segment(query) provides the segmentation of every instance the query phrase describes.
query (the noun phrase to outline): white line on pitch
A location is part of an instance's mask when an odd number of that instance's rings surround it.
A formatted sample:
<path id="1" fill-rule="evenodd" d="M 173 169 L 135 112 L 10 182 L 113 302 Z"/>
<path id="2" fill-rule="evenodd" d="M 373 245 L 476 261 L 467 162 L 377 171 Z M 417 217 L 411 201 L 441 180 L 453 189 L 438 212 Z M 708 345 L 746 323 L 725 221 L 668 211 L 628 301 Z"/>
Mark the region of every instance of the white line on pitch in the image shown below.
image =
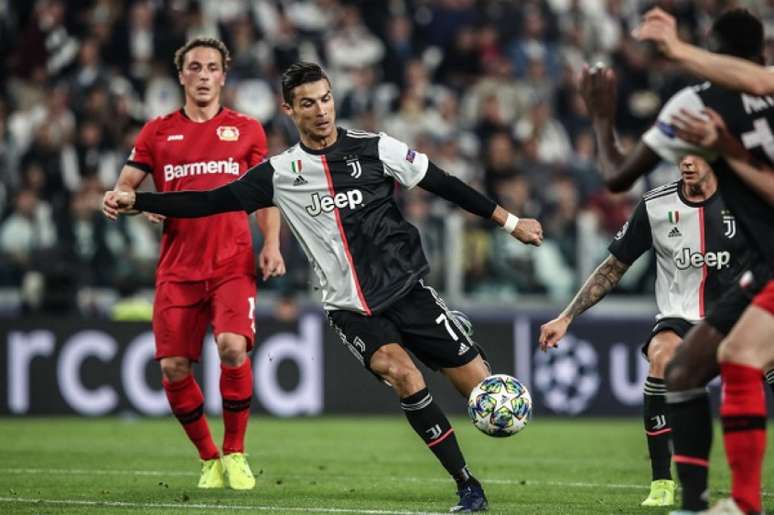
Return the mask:
<path id="1" fill-rule="evenodd" d="M 11 497 L 0 497 L 0 503 L 38 504 L 124 508 L 164 509 L 199 510 L 213 510 L 246 511 L 252 510 L 265 511 L 282 511 L 328 513 L 348 513 L 378 515 L 422 515 L 440 512 L 425 512 L 394 510 L 359 509 L 351 508 L 324 508 L 318 507 L 312 508 L 257 505 L 232 505 L 189 503 L 144 503 L 120 501 L 107 501 L 35 498 Z"/>
<path id="2" fill-rule="evenodd" d="M 52 469 L 30 468 L 0 468 L 0 474 L 43 474 L 104 475 L 125 475 L 163 477 L 168 476 L 185 476 L 190 477 L 200 475 L 194 472 L 150 470 L 102 469 L 98 470 L 92 469 Z M 534 485 L 586 488 L 604 488 L 642 490 L 649 489 L 649 485 L 641 484 L 630 484 L 600 483 L 569 481 L 558 481 L 525 479 L 519 480 L 481 477 L 483 483 L 527 486 Z M 447 478 L 430 477 L 384 476 L 377 476 L 381 479 L 397 481 L 422 482 L 450 482 Z M 299 478 L 318 477 L 311 474 L 273 474 L 278 477 L 287 478 Z M 338 478 L 363 478 L 363 476 L 353 476 L 337 475 Z M 774 493 L 770 492 L 762 492 L 763 496 L 772 497 Z"/>

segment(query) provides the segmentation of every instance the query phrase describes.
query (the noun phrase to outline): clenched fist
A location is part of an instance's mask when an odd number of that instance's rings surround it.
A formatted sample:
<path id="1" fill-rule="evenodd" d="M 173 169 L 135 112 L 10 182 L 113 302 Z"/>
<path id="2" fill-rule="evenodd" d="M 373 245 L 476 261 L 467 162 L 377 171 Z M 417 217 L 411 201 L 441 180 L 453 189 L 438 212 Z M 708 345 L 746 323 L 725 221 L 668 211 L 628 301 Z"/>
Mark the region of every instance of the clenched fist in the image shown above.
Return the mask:
<path id="1" fill-rule="evenodd" d="M 135 198 L 135 192 L 129 191 L 112 190 L 105 193 L 103 198 L 102 209 L 104 215 L 111 220 L 117 220 L 119 214 L 130 212 L 134 206 Z"/>
<path id="2" fill-rule="evenodd" d="M 517 225 L 511 235 L 523 243 L 536 246 L 540 246 L 543 241 L 543 232 L 542 227 L 539 221 L 535 219 L 523 218 L 519 220 Z"/>

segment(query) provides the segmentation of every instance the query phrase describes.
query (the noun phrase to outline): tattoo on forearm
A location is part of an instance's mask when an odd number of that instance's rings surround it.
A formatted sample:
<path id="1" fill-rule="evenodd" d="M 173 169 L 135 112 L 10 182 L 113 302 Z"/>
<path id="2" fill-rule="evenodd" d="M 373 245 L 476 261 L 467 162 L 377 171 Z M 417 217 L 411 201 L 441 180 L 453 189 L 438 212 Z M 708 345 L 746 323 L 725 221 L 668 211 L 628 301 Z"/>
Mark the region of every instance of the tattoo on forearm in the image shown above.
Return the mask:
<path id="1" fill-rule="evenodd" d="M 601 300 L 605 296 L 617 285 L 621 278 L 629 267 L 611 255 L 601 264 L 597 268 L 587 280 L 581 289 L 564 311 L 564 314 L 568 315 L 574 319 L 578 316 Z"/>

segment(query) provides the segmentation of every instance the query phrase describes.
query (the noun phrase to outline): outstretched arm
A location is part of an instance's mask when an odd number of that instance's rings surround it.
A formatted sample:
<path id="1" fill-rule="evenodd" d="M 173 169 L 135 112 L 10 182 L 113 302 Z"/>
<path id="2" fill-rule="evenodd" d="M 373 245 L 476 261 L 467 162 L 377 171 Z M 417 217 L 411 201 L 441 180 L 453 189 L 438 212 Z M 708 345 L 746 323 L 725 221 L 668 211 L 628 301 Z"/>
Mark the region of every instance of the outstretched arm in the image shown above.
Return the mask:
<path id="1" fill-rule="evenodd" d="M 602 178 L 607 188 L 613 192 L 627 191 L 637 179 L 652 170 L 661 158 L 640 140 L 631 152 L 624 154 L 617 141 L 615 133 L 616 79 L 614 71 L 598 64 L 592 67 L 584 66 L 580 81 L 580 91 L 590 115 L 597 145 L 598 162 Z"/>
<path id="2" fill-rule="evenodd" d="M 578 316 L 597 303 L 609 293 L 618 283 L 629 267 L 611 254 L 605 261 L 600 264 L 587 280 L 567 307 L 553 320 L 541 326 L 541 333 L 539 339 L 540 348 L 544 351 L 551 347 L 556 347 L 559 340 L 563 337 L 572 321 Z"/>
<path id="3" fill-rule="evenodd" d="M 763 66 L 747 60 L 727 55 L 714 53 L 681 41 L 678 37 L 676 19 L 659 7 L 645 13 L 642 23 L 634 30 L 634 35 L 638 40 L 655 42 L 666 57 L 676 62 L 688 71 L 725 88 L 742 91 L 757 96 L 761 96 L 774 93 L 774 73 Z"/>
<path id="4" fill-rule="evenodd" d="M 449 201 L 474 214 L 493 221 L 523 243 L 538 246 L 542 243 L 543 239 L 542 227 L 538 221 L 533 219 L 519 219 L 476 190 L 472 188 L 457 178 L 445 172 L 430 161 L 424 177 L 417 185 Z"/>
<path id="5" fill-rule="evenodd" d="M 114 190 L 106 193 L 104 203 L 111 211 L 104 214 L 114 221 L 118 214 L 132 210 L 138 210 L 181 218 L 190 218 L 201 217 L 231 211 L 243 210 L 241 203 L 231 189 L 229 184 L 216 189 L 207 191 L 188 191 L 161 193 L 156 193 Z"/>

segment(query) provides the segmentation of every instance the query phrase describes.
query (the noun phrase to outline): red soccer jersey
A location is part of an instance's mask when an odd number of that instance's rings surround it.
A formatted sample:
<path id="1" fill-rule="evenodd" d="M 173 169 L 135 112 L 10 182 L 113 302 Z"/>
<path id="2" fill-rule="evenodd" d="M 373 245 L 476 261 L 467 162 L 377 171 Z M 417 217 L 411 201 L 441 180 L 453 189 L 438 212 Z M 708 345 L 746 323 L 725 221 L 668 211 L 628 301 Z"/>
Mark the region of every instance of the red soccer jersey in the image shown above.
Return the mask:
<path id="1" fill-rule="evenodd" d="M 262 126 L 257 120 L 224 107 L 214 118 L 205 122 L 193 122 L 181 110 L 149 121 L 141 130 L 127 164 L 152 174 L 157 191 L 208 190 L 221 186 L 241 177 L 249 168 L 261 162 L 267 153 L 266 137 Z M 156 278 L 157 284 L 166 281 L 200 281 L 231 274 L 255 274 L 252 242 L 248 225 L 248 216 L 242 212 L 233 212 L 193 219 L 169 218 L 165 221 Z"/>

